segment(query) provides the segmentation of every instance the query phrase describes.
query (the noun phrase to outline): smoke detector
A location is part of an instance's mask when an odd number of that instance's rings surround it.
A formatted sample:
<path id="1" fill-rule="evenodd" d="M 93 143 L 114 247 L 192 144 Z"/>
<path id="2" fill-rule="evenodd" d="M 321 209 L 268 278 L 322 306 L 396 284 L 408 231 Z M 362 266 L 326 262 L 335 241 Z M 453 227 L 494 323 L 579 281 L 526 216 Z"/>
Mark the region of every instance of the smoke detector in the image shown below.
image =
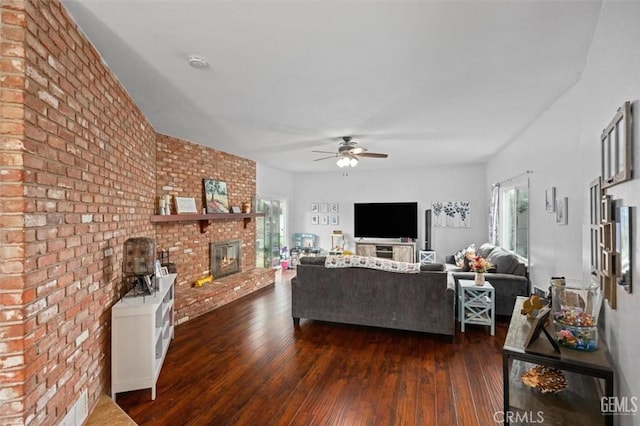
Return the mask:
<path id="1" fill-rule="evenodd" d="M 204 69 L 208 67 L 209 66 L 207 61 L 203 57 L 196 55 L 190 55 L 187 60 L 190 66 L 197 69 Z"/>

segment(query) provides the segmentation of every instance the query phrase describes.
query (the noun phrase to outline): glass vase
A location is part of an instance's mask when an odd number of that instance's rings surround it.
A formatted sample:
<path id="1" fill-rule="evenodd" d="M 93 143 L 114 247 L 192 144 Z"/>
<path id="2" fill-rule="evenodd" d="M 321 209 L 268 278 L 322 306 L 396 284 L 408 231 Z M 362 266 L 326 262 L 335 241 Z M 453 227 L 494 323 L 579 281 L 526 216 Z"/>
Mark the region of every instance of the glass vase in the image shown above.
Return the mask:
<path id="1" fill-rule="evenodd" d="M 561 282 L 552 282 L 552 312 L 555 336 L 559 344 L 572 349 L 584 351 L 593 351 L 597 349 L 598 345 L 597 326 L 602 298 L 599 285 L 595 284 L 582 287 L 579 283 L 565 284 Z"/>

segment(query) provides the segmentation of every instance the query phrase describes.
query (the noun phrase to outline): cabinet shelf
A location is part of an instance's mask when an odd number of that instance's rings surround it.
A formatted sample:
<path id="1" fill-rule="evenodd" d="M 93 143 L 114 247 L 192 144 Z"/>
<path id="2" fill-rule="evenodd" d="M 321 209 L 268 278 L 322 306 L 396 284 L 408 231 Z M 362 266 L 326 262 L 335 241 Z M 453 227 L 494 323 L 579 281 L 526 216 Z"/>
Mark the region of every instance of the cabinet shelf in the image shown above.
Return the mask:
<path id="1" fill-rule="evenodd" d="M 117 393 L 133 390 L 151 388 L 153 400 L 156 395 L 156 383 L 172 338 L 174 334 L 174 324 L 173 299 L 176 274 L 170 274 L 165 277 L 156 277 L 156 284 L 157 290 L 151 294 L 132 297 L 130 293 L 111 307 L 111 340 L 112 344 L 111 353 L 111 386 L 112 400 L 116 398 Z"/>
<path id="2" fill-rule="evenodd" d="M 266 213 L 214 213 L 212 214 L 191 214 L 169 215 L 152 215 L 149 220 L 153 223 L 176 222 L 192 222 L 196 221 L 199 222 L 200 228 L 200 232 L 204 233 L 211 222 L 217 220 L 243 220 L 245 229 L 252 219 L 258 217 L 264 217 Z"/>

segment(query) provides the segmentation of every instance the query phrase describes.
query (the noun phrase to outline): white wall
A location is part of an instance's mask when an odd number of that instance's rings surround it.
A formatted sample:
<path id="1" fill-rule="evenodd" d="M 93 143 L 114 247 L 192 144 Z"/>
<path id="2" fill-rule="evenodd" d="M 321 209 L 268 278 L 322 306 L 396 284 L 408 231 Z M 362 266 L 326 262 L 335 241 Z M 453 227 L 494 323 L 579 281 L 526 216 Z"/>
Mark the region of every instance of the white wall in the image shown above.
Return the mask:
<path id="1" fill-rule="evenodd" d="M 581 153 L 577 148 L 579 144 L 578 116 L 576 90 L 575 86 L 559 100 L 514 142 L 505 148 L 490 161 L 487 167 L 487 189 L 492 184 L 529 170 L 533 171 L 529 176 L 530 243 L 529 252 L 530 280 L 532 284 L 547 288 L 550 276 L 563 276 L 574 279 L 582 279 L 582 252 L 581 248 L 584 197 L 588 195 L 588 185 L 584 185 L 581 175 Z M 545 189 L 556 186 L 556 197 L 568 197 L 568 226 L 556 225 L 554 213 L 547 212 L 545 208 Z"/>
<path id="2" fill-rule="evenodd" d="M 432 228 L 432 247 L 437 253 L 439 262 L 449 254 L 472 243 L 481 244 L 487 240 L 488 228 L 488 197 L 485 186 L 485 165 L 472 164 L 454 167 L 446 166 L 415 169 L 371 172 L 351 169 L 346 177 L 338 170 L 334 173 L 310 174 L 296 174 L 294 185 L 293 225 L 292 232 L 312 233 L 319 236 L 321 248 L 329 249 L 331 245 L 330 234 L 335 229 L 341 229 L 347 236 L 347 248 L 354 251 L 353 230 L 353 204 L 359 202 L 418 202 L 418 222 L 419 248 L 424 248 L 424 214 L 434 201 L 469 201 L 471 205 L 471 228 Z M 311 203 L 334 202 L 339 203 L 339 226 L 311 224 Z"/>
<path id="3" fill-rule="evenodd" d="M 552 274 L 589 280 L 589 243 L 588 190 L 590 181 L 600 175 L 599 135 L 625 100 L 633 101 L 634 115 L 634 180 L 609 188 L 606 192 L 624 204 L 633 207 L 632 221 L 633 277 L 635 288 L 631 295 L 618 288 L 618 305 L 616 311 L 604 306 L 605 337 L 616 368 L 616 391 L 618 396 L 640 397 L 640 369 L 634 359 L 640 351 L 637 326 L 637 314 L 640 310 L 640 240 L 638 207 L 640 203 L 640 137 L 640 24 L 640 2 L 605 1 L 581 81 L 559 99 L 522 134 L 488 164 L 487 184 L 527 169 L 532 169 L 530 193 L 531 211 L 531 276 L 533 284 L 547 286 Z M 559 196 L 569 196 L 569 226 L 555 225 L 551 214 L 544 211 L 544 190 L 555 185 Z M 638 424 L 640 413 L 633 416 L 617 416 L 620 425 Z"/>

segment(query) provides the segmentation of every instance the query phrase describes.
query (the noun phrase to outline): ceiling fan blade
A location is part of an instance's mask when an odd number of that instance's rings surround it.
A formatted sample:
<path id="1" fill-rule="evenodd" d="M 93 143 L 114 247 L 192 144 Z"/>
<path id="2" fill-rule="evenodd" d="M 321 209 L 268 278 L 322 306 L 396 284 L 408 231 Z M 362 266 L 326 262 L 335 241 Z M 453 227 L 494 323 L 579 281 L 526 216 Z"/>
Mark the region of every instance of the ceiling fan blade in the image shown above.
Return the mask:
<path id="1" fill-rule="evenodd" d="M 379 158 L 387 158 L 388 156 L 388 154 L 380 153 L 373 153 L 365 152 L 357 155 L 360 157 Z"/>
<path id="2" fill-rule="evenodd" d="M 335 154 L 335 152 L 331 151 L 323 151 L 313 150 L 310 152 L 319 153 L 324 153 L 331 154 Z"/>
<path id="3" fill-rule="evenodd" d="M 333 156 L 324 157 L 313 160 L 314 161 L 319 161 L 327 159 L 334 158 L 337 156 L 335 155 L 331 155 Z"/>
<path id="4" fill-rule="evenodd" d="M 365 152 L 367 151 L 367 149 L 362 147 L 357 146 L 348 150 L 349 153 L 355 155 L 360 155 Z"/>

